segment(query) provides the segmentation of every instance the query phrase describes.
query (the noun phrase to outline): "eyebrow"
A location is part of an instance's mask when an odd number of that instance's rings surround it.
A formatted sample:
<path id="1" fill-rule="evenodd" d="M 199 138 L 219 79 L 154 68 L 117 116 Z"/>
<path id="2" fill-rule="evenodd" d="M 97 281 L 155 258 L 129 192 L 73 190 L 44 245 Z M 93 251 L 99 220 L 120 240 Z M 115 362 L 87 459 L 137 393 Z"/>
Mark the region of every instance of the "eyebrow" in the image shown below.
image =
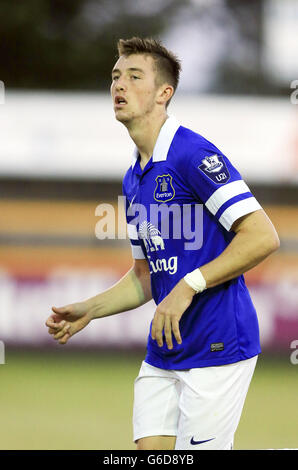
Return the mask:
<path id="1" fill-rule="evenodd" d="M 142 69 L 134 67 L 129 68 L 126 70 L 130 71 L 135 71 L 140 72 L 144 74 L 144 71 Z M 120 73 L 121 75 L 121 71 L 120 70 L 116 68 L 117 69 L 113 69 L 111 73 L 113 74 L 114 73 Z"/>

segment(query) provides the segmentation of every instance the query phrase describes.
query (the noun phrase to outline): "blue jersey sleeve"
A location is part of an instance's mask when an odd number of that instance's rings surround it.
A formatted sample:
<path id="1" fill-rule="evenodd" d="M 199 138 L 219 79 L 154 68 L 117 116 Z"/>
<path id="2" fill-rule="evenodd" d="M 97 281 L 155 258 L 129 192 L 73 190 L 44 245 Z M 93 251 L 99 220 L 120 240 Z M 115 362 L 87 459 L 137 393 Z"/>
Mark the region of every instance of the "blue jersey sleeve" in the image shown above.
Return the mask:
<path id="1" fill-rule="evenodd" d="M 126 179 L 124 178 L 122 189 L 123 195 L 125 199 L 125 210 L 127 226 L 127 232 L 131 247 L 132 253 L 132 257 L 135 259 L 144 259 L 146 258 L 144 254 L 142 241 L 139 238 L 136 224 L 134 222 L 134 217 L 131 215 L 129 210 L 131 205 L 133 204 L 133 196 L 130 196 L 126 190 L 125 183 Z"/>
<path id="2" fill-rule="evenodd" d="M 187 177 L 189 185 L 195 197 L 202 201 L 211 213 L 228 232 L 236 220 L 245 215 L 262 208 L 239 173 L 226 156 L 221 153 L 214 145 L 204 139 L 204 143 L 192 156 L 189 161 Z"/>

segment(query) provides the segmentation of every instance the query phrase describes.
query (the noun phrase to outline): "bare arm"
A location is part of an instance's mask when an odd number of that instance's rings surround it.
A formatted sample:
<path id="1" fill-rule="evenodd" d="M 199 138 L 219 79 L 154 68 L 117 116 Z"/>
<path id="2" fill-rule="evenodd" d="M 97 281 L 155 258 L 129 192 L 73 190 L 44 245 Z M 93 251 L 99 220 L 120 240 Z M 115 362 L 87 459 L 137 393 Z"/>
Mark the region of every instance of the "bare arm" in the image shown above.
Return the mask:
<path id="1" fill-rule="evenodd" d="M 273 252 L 279 248 L 279 239 L 274 227 L 267 215 L 263 210 L 258 210 L 237 220 L 232 228 L 236 235 L 231 242 L 219 256 L 205 265 L 200 267 L 200 269 L 206 281 L 207 288 L 212 287 L 232 279 L 246 272 L 258 264 Z"/>
<path id="2" fill-rule="evenodd" d="M 255 266 L 262 261 L 279 247 L 279 239 L 274 227 L 269 219 L 263 210 L 259 210 L 238 219 L 235 223 L 232 229 L 236 234 L 232 241 L 218 257 L 203 266 L 198 266 L 206 281 L 207 288 L 213 287 L 239 276 Z M 190 304 L 196 292 L 183 280 L 182 278 L 172 290 L 157 307 L 152 324 L 152 338 L 156 340 L 159 346 L 163 346 L 163 341 L 162 336 L 164 331 L 168 348 L 172 350 L 172 332 L 178 343 L 182 342 L 179 329 L 179 321 L 182 315 Z"/>
<path id="3" fill-rule="evenodd" d="M 61 344 L 65 344 L 69 339 L 73 335 L 88 325 L 91 320 L 108 316 L 133 309 L 144 304 L 152 298 L 149 267 L 146 260 L 134 260 L 134 265 L 115 285 L 103 292 L 82 302 L 75 303 L 61 307 L 51 307 L 54 313 L 47 319 L 46 324 L 49 329 L 49 333 Z"/>
<path id="4" fill-rule="evenodd" d="M 105 317 L 136 308 L 144 304 L 152 298 L 151 292 L 150 275 L 147 260 L 134 260 L 134 265 L 117 283 L 107 290 L 91 298 L 86 301 L 88 308 L 92 315 L 92 319 Z"/>

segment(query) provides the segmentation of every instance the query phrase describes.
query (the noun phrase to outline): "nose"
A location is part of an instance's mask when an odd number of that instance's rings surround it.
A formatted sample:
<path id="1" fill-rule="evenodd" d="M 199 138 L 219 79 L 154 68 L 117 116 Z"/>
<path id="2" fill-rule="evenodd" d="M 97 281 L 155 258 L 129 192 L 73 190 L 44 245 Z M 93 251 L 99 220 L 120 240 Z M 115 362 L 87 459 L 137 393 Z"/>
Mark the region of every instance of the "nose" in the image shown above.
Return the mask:
<path id="1" fill-rule="evenodd" d="M 125 90 L 125 85 L 122 78 L 119 77 L 116 83 L 116 89 L 117 91 L 121 91 Z"/>

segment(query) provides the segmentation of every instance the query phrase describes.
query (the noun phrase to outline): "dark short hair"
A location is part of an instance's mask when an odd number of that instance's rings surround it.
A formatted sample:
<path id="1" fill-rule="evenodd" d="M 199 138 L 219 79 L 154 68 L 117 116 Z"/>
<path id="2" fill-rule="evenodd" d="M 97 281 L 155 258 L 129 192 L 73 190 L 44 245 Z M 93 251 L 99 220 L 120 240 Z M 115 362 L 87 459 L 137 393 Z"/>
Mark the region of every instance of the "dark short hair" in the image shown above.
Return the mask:
<path id="1" fill-rule="evenodd" d="M 155 62 L 157 74 L 157 85 L 159 86 L 166 82 L 173 86 L 175 94 L 179 81 L 181 69 L 181 65 L 180 61 L 176 55 L 164 47 L 160 41 L 155 39 L 148 38 L 133 37 L 129 39 L 119 39 L 117 45 L 118 52 L 119 56 L 128 56 L 134 54 L 144 54 L 152 56 Z M 167 107 L 168 105 L 171 99 L 167 101 Z"/>

